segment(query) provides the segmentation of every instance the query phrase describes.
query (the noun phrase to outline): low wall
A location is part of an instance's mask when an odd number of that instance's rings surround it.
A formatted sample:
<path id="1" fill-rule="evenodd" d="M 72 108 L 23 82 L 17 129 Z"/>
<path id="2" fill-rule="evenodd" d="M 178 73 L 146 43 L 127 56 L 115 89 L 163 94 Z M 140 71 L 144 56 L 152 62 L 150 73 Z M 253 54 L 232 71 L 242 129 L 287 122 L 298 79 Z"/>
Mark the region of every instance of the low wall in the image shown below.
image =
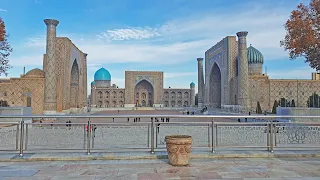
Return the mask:
<path id="1" fill-rule="evenodd" d="M 320 114 L 320 108 L 311 108 L 293 107 L 277 107 L 277 116 L 319 116 Z M 320 119 L 316 118 L 311 118 L 313 119 L 307 118 L 286 118 L 294 122 L 320 122 Z"/>
<path id="2" fill-rule="evenodd" d="M 0 115 L 32 115 L 32 108 L 30 107 L 0 107 Z M 18 122 L 24 120 L 26 122 L 32 122 L 32 119 L 30 118 L 0 118 L 0 121 L 5 122 Z"/>

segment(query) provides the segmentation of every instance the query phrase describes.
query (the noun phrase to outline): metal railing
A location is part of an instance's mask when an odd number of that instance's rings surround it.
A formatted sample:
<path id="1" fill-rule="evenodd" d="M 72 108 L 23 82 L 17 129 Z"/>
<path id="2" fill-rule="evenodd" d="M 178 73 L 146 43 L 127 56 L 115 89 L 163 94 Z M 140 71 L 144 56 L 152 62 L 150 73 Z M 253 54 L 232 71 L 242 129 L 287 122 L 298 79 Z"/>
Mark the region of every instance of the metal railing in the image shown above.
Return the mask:
<path id="1" fill-rule="evenodd" d="M 54 150 L 58 151 L 73 150 L 79 150 L 87 153 L 111 150 L 115 150 L 119 151 L 124 150 L 143 150 L 153 152 L 165 149 L 164 137 L 167 135 L 178 134 L 185 134 L 193 136 L 193 149 L 207 149 L 214 152 L 218 149 L 223 150 L 232 148 L 234 150 L 246 148 L 271 151 L 285 149 L 309 149 L 316 148 L 318 151 L 320 147 L 320 123 L 300 123 L 278 122 L 276 118 L 309 118 L 320 119 L 320 116 L 238 116 L 210 115 L 118 115 L 62 115 L 28 116 L 15 115 L 9 116 L 0 116 L 0 119 L 22 118 L 28 118 L 37 119 L 38 122 L 0 122 L 0 151 L 18 151 L 21 157 L 25 151 L 31 151 Z M 265 119 L 260 122 L 237 122 L 238 118 L 242 119 L 246 118 Z M 128 118 L 146 118 L 149 120 L 142 122 L 123 122 Z M 60 122 L 71 118 L 77 120 L 81 119 L 86 122 Z M 214 121 L 218 119 L 233 119 L 235 122 L 220 122 Z M 160 121 L 160 118 L 171 118 L 171 122 Z M 102 118 L 104 122 L 91 122 Z M 186 119 L 192 119 L 192 121 L 182 121 Z M 158 122 L 155 118 L 159 118 Z M 46 122 L 39 122 L 41 120 Z"/>

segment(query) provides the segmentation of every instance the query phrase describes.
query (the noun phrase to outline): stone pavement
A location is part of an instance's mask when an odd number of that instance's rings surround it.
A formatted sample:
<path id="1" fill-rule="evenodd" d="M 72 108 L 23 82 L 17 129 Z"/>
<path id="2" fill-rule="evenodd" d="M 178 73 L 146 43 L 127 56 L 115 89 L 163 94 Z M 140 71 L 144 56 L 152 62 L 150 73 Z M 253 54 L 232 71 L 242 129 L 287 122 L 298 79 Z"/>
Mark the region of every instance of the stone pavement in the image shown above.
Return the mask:
<path id="1" fill-rule="evenodd" d="M 119 149 L 112 152 L 106 152 L 92 151 L 90 155 L 86 155 L 86 151 L 79 151 L 75 152 L 67 151 L 63 152 L 62 150 L 48 151 L 42 151 L 34 152 L 27 151 L 21 158 L 17 152 L 0 152 L 0 162 L 10 162 L 43 161 L 79 161 L 102 160 L 126 160 L 157 159 L 168 159 L 166 151 L 157 151 L 153 154 L 146 150 L 144 151 L 128 151 L 119 152 Z M 220 150 L 213 153 L 207 150 L 193 150 L 191 154 L 191 159 L 208 159 L 231 158 L 303 158 L 301 157 L 309 158 L 313 157 L 320 158 L 320 150 L 307 150 L 309 151 L 301 150 L 290 151 L 288 150 L 279 150 L 272 153 L 268 151 L 264 150 L 256 150 L 252 151 L 246 150 Z"/>
<path id="2" fill-rule="evenodd" d="M 0 179 L 7 180 L 65 180 L 69 179 L 90 180 L 136 180 L 162 180 L 166 179 L 187 180 L 203 179 L 256 180 L 320 180 L 320 158 L 294 158 L 290 159 L 272 158 L 265 159 L 261 158 L 237 158 L 235 159 L 219 159 L 191 160 L 190 165 L 186 167 L 173 167 L 168 164 L 167 160 L 119 160 L 97 161 L 75 161 L 69 162 L 65 161 L 43 162 L 12 162 L 0 163 Z"/>

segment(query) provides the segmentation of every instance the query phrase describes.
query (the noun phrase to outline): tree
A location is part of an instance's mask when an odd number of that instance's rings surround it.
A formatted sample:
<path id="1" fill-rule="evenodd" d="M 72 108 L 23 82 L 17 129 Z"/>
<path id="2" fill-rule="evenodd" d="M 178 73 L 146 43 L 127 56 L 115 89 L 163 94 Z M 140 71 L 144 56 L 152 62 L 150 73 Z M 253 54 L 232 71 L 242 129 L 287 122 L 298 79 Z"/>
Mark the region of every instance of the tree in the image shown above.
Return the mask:
<path id="1" fill-rule="evenodd" d="M 11 67 L 9 64 L 8 56 L 9 56 L 12 51 L 12 49 L 10 45 L 7 40 L 8 36 L 6 33 L 5 25 L 1 17 L 0 19 L 0 76 L 3 74 L 8 75 L 7 72 Z"/>
<path id="2" fill-rule="evenodd" d="M 298 57 L 305 57 L 305 62 L 309 64 L 313 69 L 320 70 L 320 0 L 311 0 L 310 5 L 306 6 L 302 4 L 298 5 L 297 9 L 292 11 L 290 18 L 284 26 L 287 32 L 285 36 L 284 40 L 280 41 L 280 46 L 284 47 L 285 51 L 289 51 L 290 59 L 292 60 Z"/>
<path id="3" fill-rule="evenodd" d="M 309 107 L 320 108 L 320 102 L 319 95 L 315 93 L 314 93 L 310 96 L 309 97 L 307 101 L 307 106 Z"/>
<path id="4" fill-rule="evenodd" d="M 262 111 L 259 101 L 257 101 L 256 113 L 258 114 L 262 114 Z"/>
<path id="5" fill-rule="evenodd" d="M 278 107 L 278 103 L 277 100 L 275 100 L 273 106 L 272 110 L 272 114 L 276 114 L 276 108 Z"/>

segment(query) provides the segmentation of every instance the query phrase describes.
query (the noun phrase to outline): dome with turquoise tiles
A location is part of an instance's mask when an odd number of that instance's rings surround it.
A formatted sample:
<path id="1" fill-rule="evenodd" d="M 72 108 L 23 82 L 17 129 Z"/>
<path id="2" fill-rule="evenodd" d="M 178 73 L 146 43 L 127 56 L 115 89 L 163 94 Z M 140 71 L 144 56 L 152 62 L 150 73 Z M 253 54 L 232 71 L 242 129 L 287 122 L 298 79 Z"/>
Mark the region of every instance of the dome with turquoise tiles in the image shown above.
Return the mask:
<path id="1" fill-rule="evenodd" d="M 101 68 L 95 72 L 94 77 L 94 81 L 111 81 L 111 73 L 110 75 L 109 71 L 102 67 L 103 68 Z"/>
<path id="2" fill-rule="evenodd" d="M 247 52 L 248 62 L 250 64 L 263 64 L 264 60 L 262 53 L 258 50 L 256 48 L 252 47 L 251 43 L 249 48 L 247 48 Z"/>
<path id="3" fill-rule="evenodd" d="M 96 83 L 97 82 L 93 81 L 92 80 L 91 85 L 96 85 Z"/>
<path id="4" fill-rule="evenodd" d="M 190 85 L 190 87 L 195 87 L 195 83 L 193 82 L 191 82 Z"/>

